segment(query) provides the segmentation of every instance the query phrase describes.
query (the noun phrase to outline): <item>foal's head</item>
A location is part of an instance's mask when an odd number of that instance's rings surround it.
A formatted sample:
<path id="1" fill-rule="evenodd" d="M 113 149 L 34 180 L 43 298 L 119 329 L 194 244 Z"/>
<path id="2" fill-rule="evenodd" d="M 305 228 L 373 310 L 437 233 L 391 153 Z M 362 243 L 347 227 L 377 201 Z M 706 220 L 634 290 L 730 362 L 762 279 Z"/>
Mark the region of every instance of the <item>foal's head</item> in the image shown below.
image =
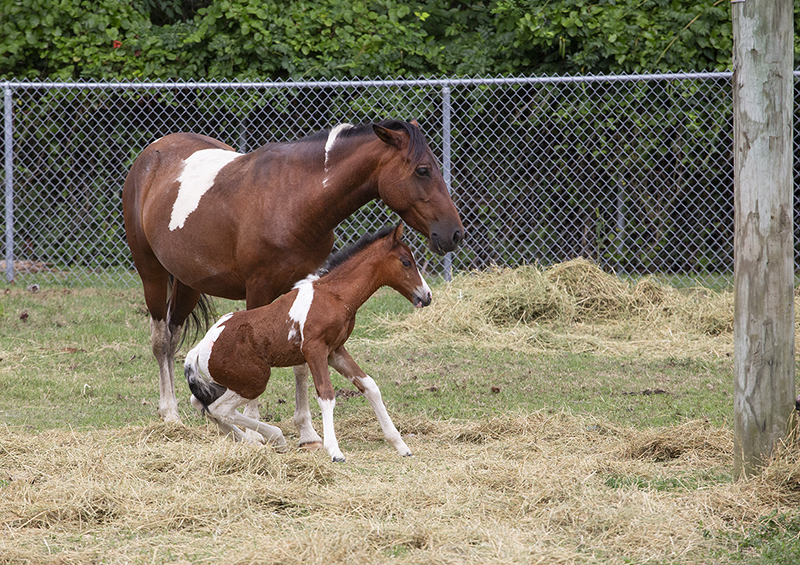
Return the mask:
<path id="1" fill-rule="evenodd" d="M 380 276 L 385 277 L 385 283 L 407 298 L 415 307 L 419 308 L 427 306 L 431 303 L 432 297 L 431 291 L 419 272 L 411 250 L 402 240 L 403 224 L 399 223 L 385 239 L 382 244 L 382 249 L 386 254 L 386 258 L 381 264 L 380 268 L 382 272 Z"/>
<path id="2" fill-rule="evenodd" d="M 411 249 L 402 241 L 403 227 L 402 222 L 395 227 L 385 227 L 376 233 L 365 235 L 355 243 L 331 257 L 321 273 L 329 272 L 351 259 L 359 258 L 364 263 L 368 261 L 373 268 L 372 275 L 378 286 L 390 286 L 410 301 L 417 308 L 428 306 L 432 298 L 431 291 L 419 272 Z"/>

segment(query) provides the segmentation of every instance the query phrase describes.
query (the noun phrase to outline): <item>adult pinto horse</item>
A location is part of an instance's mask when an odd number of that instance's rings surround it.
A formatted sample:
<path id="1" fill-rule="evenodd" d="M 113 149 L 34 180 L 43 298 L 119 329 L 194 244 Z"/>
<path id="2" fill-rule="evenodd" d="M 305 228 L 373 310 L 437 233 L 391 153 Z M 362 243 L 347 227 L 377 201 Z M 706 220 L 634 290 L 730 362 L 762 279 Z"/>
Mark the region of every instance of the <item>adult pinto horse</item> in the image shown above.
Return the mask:
<path id="1" fill-rule="evenodd" d="M 204 294 L 246 301 L 247 310 L 268 304 L 320 266 L 332 251 L 335 227 L 364 204 L 379 198 L 415 230 L 428 237 L 430 248 L 439 255 L 455 249 L 464 237 L 464 228 L 444 182 L 439 166 L 416 122 L 389 121 L 352 127 L 347 123 L 293 142 L 268 144 L 242 155 L 226 144 L 202 135 L 187 133 L 170 134 L 152 143 L 136 158 L 123 187 L 123 208 L 127 240 L 143 286 L 146 304 L 151 317 L 151 346 L 159 366 L 160 403 L 158 411 L 163 420 L 179 420 L 174 384 L 175 356 L 184 324 Z M 308 366 L 295 366 L 296 394 L 294 421 L 300 434 L 300 444 L 322 444 L 312 426 L 308 400 Z M 258 419 L 257 401 L 246 404 L 244 415 Z"/>

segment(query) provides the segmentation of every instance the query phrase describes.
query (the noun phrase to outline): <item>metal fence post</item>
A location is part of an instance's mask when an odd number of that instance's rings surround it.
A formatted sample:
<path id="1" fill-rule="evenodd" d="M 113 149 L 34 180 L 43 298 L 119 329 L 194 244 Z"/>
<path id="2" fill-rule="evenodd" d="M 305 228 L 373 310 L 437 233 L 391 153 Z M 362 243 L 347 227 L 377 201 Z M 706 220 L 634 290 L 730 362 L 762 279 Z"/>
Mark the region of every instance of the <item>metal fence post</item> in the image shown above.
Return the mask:
<path id="1" fill-rule="evenodd" d="M 443 105 L 442 109 L 443 119 L 443 177 L 449 192 L 451 192 L 451 113 L 450 86 L 445 84 L 442 88 Z M 451 281 L 452 277 L 452 252 L 447 252 L 444 258 L 444 277 L 447 282 Z"/>
<path id="2" fill-rule="evenodd" d="M 13 109 L 12 92 L 11 85 L 7 81 L 4 85 L 4 123 L 5 165 L 5 251 L 6 267 L 5 272 L 7 281 L 11 282 L 14 277 L 14 249 L 13 238 L 14 234 L 13 225 L 14 221 L 13 208 L 13 124 L 12 113 Z"/>

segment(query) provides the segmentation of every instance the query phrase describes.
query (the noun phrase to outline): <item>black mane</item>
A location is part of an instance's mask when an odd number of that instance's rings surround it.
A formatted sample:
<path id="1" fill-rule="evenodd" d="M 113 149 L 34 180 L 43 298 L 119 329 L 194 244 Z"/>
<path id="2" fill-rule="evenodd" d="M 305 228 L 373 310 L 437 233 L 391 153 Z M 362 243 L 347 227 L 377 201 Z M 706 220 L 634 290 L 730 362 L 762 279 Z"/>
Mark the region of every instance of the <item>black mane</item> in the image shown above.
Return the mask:
<path id="1" fill-rule="evenodd" d="M 376 232 L 369 234 L 363 234 L 357 241 L 330 255 L 324 266 L 317 271 L 318 276 L 323 276 L 342 264 L 372 243 L 389 235 L 395 228 L 395 226 L 386 226 Z"/>
<path id="2" fill-rule="evenodd" d="M 404 131 L 408 134 L 410 139 L 409 148 L 409 157 L 412 162 L 417 162 L 422 159 L 426 152 L 427 147 L 427 143 L 419 127 L 417 127 L 407 122 L 391 119 L 386 119 L 375 124 L 394 131 Z M 373 122 L 353 126 L 350 128 L 344 129 L 339 132 L 337 139 L 344 139 L 373 134 Z M 321 142 L 325 143 L 331 130 L 321 130 L 298 141 Z"/>

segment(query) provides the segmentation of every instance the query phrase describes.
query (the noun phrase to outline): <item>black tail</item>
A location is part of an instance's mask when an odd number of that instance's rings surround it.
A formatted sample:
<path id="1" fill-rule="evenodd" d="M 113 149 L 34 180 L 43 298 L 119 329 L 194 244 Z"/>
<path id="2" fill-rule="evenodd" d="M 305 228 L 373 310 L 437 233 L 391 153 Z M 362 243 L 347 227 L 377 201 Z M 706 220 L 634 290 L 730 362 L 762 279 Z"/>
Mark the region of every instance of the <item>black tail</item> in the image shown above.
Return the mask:
<path id="1" fill-rule="evenodd" d="M 187 357 L 184 367 L 184 373 L 191 392 L 201 403 L 205 410 L 215 401 L 227 391 L 227 388 L 212 381 L 204 379 L 201 374 L 197 362 L 197 354 L 192 356 L 190 351 L 190 357 Z"/>
<path id="2" fill-rule="evenodd" d="M 217 317 L 212 301 L 208 295 L 201 294 L 197 304 L 185 322 L 178 346 L 179 350 L 185 343 L 188 337 L 191 333 L 190 343 L 194 343 L 200 335 L 205 333 L 209 328 Z M 172 301 L 172 287 L 174 283 L 174 277 L 170 274 L 168 295 Z M 168 301 L 167 308 L 171 312 L 171 305 Z"/>

